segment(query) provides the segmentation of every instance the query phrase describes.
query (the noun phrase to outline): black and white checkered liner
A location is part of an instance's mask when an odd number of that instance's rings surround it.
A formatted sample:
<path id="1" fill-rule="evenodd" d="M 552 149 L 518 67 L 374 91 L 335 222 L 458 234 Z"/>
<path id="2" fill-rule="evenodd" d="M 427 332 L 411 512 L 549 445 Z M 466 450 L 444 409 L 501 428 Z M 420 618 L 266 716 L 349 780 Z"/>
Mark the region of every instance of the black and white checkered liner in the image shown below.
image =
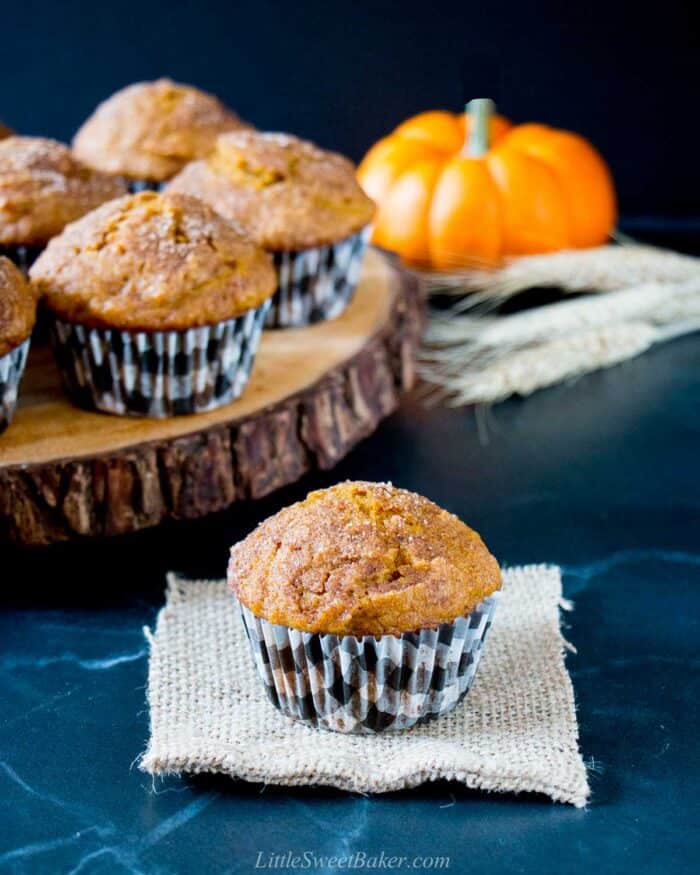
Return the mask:
<path id="1" fill-rule="evenodd" d="M 132 415 L 162 418 L 208 411 L 228 403 L 241 395 L 248 381 L 270 300 L 238 318 L 184 331 L 133 332 L 110 329 L 94 329 L 53 318 L 51 330 L 55 355 L 67 393 L 81 407 L 119 415 Z"/>
<path id="2" fill-rule="evenodd" d="M 0 246 L 0 256 L 5 256 L 10 260 L 26 274 L 34 262 L 45 248 L 45 245 L 31 246 L 22 246 Z"/>
<path id="3" fill-rule="evenodd" d="M 271 328 L 299 327 L 335 318 L 343 312 L 353 297 L 359 278 L 364 254 L 370 234 L 369 226 L 358 233 L 335 244 L 292 252 L 273 252 L 278 275 L 278 288 L 266 321 L 266 327 Z"/>
<path id="4" fill-rule="evenodd" d="M 26 363 L 31 339 L 27 338 L 25 341 L 0 358 L 0 432 L 4 431 L 10 423 L 15 409 L 19 386 Z"/>
<path id="5" fill-rule="evenodd" d="M 461 701 L 471 686 L 500 593 L 496 592 L 482 601 L 472 613 L 449 624 L 396 636 L 362 637 L 309 633 L 274 624 L 255 616 L 242 604 L 241 610 L 256 666 L 271 701 L 286 716 L 323 728 L 345 733 L 372 734 L 388 729 L 405 729 L 451 710 Z"/>

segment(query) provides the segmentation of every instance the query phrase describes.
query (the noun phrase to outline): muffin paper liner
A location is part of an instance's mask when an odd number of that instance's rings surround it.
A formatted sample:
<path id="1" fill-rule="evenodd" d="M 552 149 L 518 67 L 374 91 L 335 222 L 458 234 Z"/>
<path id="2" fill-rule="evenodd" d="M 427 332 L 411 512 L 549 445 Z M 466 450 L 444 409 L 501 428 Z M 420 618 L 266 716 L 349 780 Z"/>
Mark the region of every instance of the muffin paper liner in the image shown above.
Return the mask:
<path id="1" fill-rule="evenodd" d="M 51 325 L 53 347 L 66 390 L 78 406 L 108 413 L 162 418 L 207 411 L 231 402 L 242 393 L 248 381 L 270 300 L 237 318 L 183 331 L 133 332 L 110 329 L 96 329 L 63 321 L 54 316 Z"/>
<path id="2" fill-rule="evenodd" d="M 0 358 L 0 432 L 7 428 L 12 418 L 16 405 L 19 386 L 26 363 L 31 339 L 28 338 L 8 353 Z"/>
<path id="3" fill-rule="evenodd" d="M 318 727 L 345 733 L 368 734 L 408 728 L 451 710 L 463 699 L 472 684 L 500 593 L 496 592 L 482 601 L 470 614 L 436 628 L 379 637 L 310 633 L 271 623 L 256 616 L 241 603 L 240 608 L 257 670 L 263 681 L 270 701 L 286 716 Z"/>
<path id="4" fill-rule="evenodd" d="M 0 246 L 0 256 L 4 256 L 11 260 L 16 266 L 26 274 L 34 262 L 45 248 L 44 245 L 29 246 L 21 245 L 15 246 Z"/>
<path id="5" fill-rule="evenodd" d="M 273 252 L 279 285 L 266 320 L 266 327 L 273 328 L 299 327 L 335 318 L 341 314 L 352 299 L 360 275 L 361 265 L 371 230 L 369 225 L 361 231 L 335 244 L 292 252 Z"/>

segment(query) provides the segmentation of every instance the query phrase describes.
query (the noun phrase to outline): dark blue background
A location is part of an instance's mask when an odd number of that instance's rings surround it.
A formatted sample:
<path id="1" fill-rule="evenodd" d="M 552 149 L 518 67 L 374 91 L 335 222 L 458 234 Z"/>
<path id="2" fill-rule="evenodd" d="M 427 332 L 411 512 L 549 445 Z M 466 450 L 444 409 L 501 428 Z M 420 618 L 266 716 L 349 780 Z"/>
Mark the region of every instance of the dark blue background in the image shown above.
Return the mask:
<path id="1" fill-rule="evenodd" d="M 700 219 L 700 189 L 697 111 L 699 24 L 698 4 L 689 0 L 666 0 L 660 4 L 604 0 L 564 3 L 557 0 L 474 2 L 395 2 L 360 0 L 353 2 L 213 2 L 209 0 L 148 0 L 93 4 L 75 0 L 3 3 L 0 18 L 0 117 L 19 131 L 68 139 L 97 102 L 128 82 L 166 74 L 215 92 L 260 128 L 289 130 L 359 159 L 370 144 L 405 117 L 428 107 L 460 108 L 467 98 L 491 94 L 505 114 L 518 121 L 539 120 L 576 130 L 591 138 L 609 159 L 619 189 L 623 214 L 630 218 L 642 215 Z"/>

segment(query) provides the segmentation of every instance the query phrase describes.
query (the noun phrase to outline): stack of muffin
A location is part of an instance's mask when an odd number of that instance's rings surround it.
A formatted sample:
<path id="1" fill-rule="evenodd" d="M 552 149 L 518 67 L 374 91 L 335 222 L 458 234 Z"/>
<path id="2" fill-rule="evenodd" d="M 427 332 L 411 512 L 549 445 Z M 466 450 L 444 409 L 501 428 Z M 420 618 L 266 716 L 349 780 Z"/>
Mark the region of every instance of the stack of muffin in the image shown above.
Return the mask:
<path id="1" fill-rule="evenodd" d="M 356 285 L 375 207 L 357 185 L 350 161 L 289 135 L 258 133 L 210 94 L 166 80 L 129 86 L 102 103 L 76 134 L 71 149 L 50 139 L 15 136 L 0 125 L 0 430 L 9 424 L 38 306 L 48 327 L 67 393 L 81 407 L 115 414 L 163 417 L 209 410 L 238 398 L 247 384 L 263 327 L 299 327 L 338 316 L 349 303 Z"/>

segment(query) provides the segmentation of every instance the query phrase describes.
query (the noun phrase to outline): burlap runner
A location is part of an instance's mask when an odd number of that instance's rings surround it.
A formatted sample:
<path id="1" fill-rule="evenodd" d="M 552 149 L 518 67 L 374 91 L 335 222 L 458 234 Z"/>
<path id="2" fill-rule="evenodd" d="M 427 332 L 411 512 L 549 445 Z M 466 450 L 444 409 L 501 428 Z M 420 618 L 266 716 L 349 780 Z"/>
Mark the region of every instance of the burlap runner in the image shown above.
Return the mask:
<path id="1" fill-rule="evenodd" d="M 504 589 L 473 688 L 458 709 L 428 724 L 406 731 L 367 737 L 343 735 L 311 729 L 282 717 L 266 698 L 252 661 L 237 607 L 224 581 L 186 581 L 170 575 L 165 604 L 157 619 L 155 633 L 145 630 L 151 645 L 148 690 L 152 736 L 139 766 L 150 774 L 220 772 L 245 780 L 287 785 L 329 785 L 357 792 L 386 792 L 438 779 L 457 780 L 473 788 L 504 792 L 535 791 L 579 807 L 585 805 L 589 791 L 585 767 L 578 749 L 578 732 L 572 685 L 564 664 L 565 643 L 560 631 L 561 578 L 559 568 L 541 565 L 509 569 L 505 573 Z"/>

